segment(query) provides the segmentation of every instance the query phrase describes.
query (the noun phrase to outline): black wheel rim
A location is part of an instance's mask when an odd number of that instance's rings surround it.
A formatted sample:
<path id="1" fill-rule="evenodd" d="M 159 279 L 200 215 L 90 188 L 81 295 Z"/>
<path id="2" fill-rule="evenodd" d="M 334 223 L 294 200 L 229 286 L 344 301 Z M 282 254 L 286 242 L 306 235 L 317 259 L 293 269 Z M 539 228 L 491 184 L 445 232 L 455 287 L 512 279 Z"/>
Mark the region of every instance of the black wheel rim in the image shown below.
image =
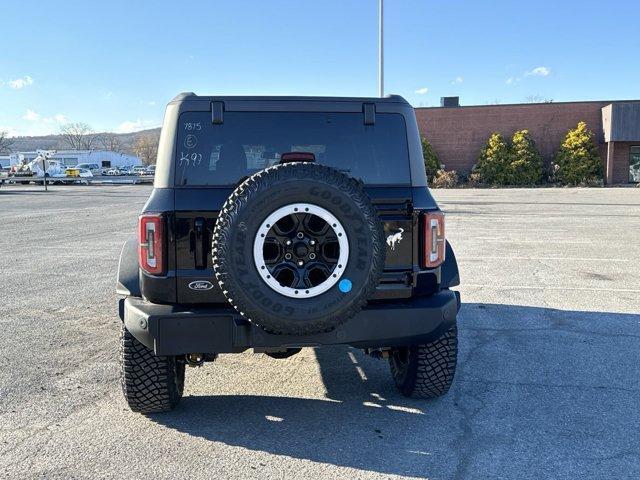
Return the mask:
<path id="1" fill-rule="evenodd" d="M 270 216 L 258 232 L 254 246 L 256 265 L 268 285 L 287 296 L 313 296 L 327 290 L 337 282 L 345 268 L 348 251 L 348 245 L 345 232 L 338 220 L 326 210 L 314 205 L 306 204 L 296 204 L 279 209 Z"/>

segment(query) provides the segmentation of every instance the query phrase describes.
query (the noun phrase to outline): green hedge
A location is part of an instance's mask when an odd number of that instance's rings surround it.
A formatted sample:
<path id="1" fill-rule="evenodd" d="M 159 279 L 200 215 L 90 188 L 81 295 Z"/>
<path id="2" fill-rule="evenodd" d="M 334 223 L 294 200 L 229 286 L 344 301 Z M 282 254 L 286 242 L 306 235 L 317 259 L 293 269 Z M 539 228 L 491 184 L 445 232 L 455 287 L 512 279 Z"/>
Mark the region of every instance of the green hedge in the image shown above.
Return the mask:
<path id="1" fill-rule="evenodd" d="M 589 130 L 585 122 L 579 122 L 577 126 L 566 134 L 549 172 L 545 175 L 543 160 L 528 130 L 520 130 L 515 132 L 509 141 L 499 133 L 493 133 L 480 152 L 477 163 L 469 174 L 459 175 L 455 172 L 446 172 L 442 170 L 438 158 L 427 138 L 422 137 L 422 145 L 425 168 L 430 184 L 435 187 L 450 188 L 463 182 L 469 186 L 532 186 L 547 181 L 568 185 L 602 185 L 603 171 L 602 164 L 594 138 L 594 133 Z"/>
<path id="2" fill-rule="evenodd" d="M 441 169 L 441 165 L 437 156 L 433 148 L 428 140 L 423 136 L 421 140 L 422 144 L 422 149 L 425 168 L 428 180 L 431 181 L 436 177 L 437 172 Z"/>
<path id="3" fill-rule="evenodd" d="M 538 183 L 542 180 L 543 174 L 543 162 L 542 157 L 536 147 L 535 143 L 527 130 L 521 130 L 514 133 L 512 138 L 509 169 L 509 183 L 513 185 L 533 185 Z"/>
<path id="4" fill-rule="evenodd" d="M 543 163 L 542 158 L 527 130 L 516 131 L 509 143 L 500 133 L 493 133 L 481 151 L 478 161 L 473 171 L 475 181 L 490 185 L 532 185 L 538 183 L 542 178 Z"/>
<path id="5" fill-rule="evenodd" d="M 473 170 L 479 182 L 490 185 L 506 185 L 508 178 L 508 171 L 510 149 L 508 143 L 500 133 L 493 133 L 481 151 L 476 165 Z"/>
<path id="6" fill-rule="evenodd" d="M 552 169 L 552 179 L 561 183 L 571 185 L 591 185 L 601 183 L 603 178 L 603 170 L 597 147 L 594 142 L 594 133 L 588 129 L 585 122 L 579 122 L 577 127 L 568 131 L 562 144 L 556 155 L 555 162 Z"/>

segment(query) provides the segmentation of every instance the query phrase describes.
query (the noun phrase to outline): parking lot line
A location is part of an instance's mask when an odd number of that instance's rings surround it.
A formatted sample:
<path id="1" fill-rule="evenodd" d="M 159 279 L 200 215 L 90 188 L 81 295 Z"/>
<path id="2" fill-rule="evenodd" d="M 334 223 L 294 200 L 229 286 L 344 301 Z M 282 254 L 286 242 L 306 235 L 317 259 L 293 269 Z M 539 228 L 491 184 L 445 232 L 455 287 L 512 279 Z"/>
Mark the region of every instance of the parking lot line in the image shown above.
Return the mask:
<path id="1" fill-rule="evenodd" d="M 626 289 L 606 288 L 576 287 L 564 286 L 558 287 L 546 286 L 542 285 L 538 286 L 510 285 L 473 284 L 464 284 L 465 287 L 470 288 L 496 289 L 501 290 L 546 290 L 569 291 L 589 291 L 631 293 L 640 293 L 640 289 Z"/>
<path id="2" fill-rule="evenodd" d="M 461 256 L 456 258 L 459 261 L 467 261 L 474 260 L 472 261 L 495 260 L 503 260 L 540 261 L 582 261 L 605 262 L 629 262 L 629 259 L 592 258 L 586 257 L 534 257 L 512 256 Z"/>

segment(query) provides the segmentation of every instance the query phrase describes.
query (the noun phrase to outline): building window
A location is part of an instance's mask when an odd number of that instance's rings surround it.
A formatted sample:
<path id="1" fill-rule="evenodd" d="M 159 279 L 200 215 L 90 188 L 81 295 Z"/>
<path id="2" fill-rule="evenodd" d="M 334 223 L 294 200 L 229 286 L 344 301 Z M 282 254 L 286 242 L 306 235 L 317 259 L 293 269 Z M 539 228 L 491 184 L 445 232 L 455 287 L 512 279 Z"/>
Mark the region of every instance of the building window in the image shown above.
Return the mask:
<path id="1" fill-rule="evenodd" d="M 640 146 L 630 146 L 629 171 L 629 181 L 635 183 L 640 183 Z"/>

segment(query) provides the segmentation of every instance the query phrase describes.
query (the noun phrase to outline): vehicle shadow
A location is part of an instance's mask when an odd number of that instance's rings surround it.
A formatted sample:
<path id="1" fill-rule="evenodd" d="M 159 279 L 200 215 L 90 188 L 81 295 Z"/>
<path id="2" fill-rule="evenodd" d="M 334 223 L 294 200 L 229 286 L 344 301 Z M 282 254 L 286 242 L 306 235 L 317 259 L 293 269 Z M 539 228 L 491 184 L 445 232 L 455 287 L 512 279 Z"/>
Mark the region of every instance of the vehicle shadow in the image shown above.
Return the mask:
<path id="1" fill-rule="evenodd" d="M 522 306 L 486 304 L 464 304 L 459 319 L 460 349 L 458 373 L 451 392 L 440 400 L 422 401 L 407 399 L 395 392 L 386 362 L 370 358 L 349 347 L 316 349 L 316 356 L 326 391 L 325 399 L 240 395 L 185 397 L 179 409 L 168 414 L 149 416 L 155 422 L 197 437 L 253 450 L 378 473 L 422 477 L 456 478 L 477 477 L 537 478 L 605 477 L 613 471 L 636 477 L 640 474 L 640 413 L 636 407 L 640 402 L 640 371 L 637 360 L 640 353 L 640 315 L 570 311 Z"/>
<path id="2" fill-rule="evenodd" d="M 416 420 L 431 403 L 405 399 L 393 392 L 386 362 L 374 360 L 362 368 L 363 355 L 344 346 L 315 350 L 327 390 L 326 399 L 312 399 L 268 396 L 240 395 L 185 397 L 178 410 L 167 414 L 151 416 L 153 420 L 166 426 L 211 440 L 255 450 L 369 471 L 423 477 L 427 472 L 421 464 L 423 453 L 421 435 L 406 435 L 417 428 Z M 364 382 L 355 366 L 367 377 Z M 371 385 L 367 384 L 369 378 L 377 380 Z"/>

